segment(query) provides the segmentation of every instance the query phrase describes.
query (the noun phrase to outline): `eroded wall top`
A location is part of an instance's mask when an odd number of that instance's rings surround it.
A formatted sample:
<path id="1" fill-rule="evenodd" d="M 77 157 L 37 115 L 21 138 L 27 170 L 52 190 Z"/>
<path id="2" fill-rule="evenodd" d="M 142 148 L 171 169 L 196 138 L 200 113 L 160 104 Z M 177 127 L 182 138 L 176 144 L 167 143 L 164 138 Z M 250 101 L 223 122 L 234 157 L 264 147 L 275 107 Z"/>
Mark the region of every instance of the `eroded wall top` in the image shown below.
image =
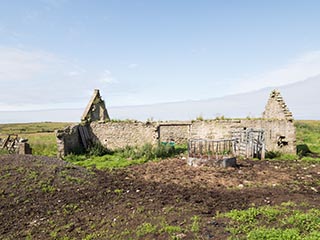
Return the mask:
<path id="1" fill-rule="evenodd" d="M 293 120 L 293 116 L 291 112 L 289 110 L 284 100 L 279 91 L 275 90 L 273 90 L 270 95 L 269 99 L 266 105 L 265 110 L 263 113 L 262 117 L 266 119 L 276 119 L 292 121 Z"/>
<path id="2" fill-rule="evenodd" d="M 102 121 L 110 120 L 107 110 L 105 106 L 105 102 L 104 101 L 101 97 L 98 89 L 95 89 L 93 95 L 90 100 L 82 116 L 81 121 L 85 122 Z"/>

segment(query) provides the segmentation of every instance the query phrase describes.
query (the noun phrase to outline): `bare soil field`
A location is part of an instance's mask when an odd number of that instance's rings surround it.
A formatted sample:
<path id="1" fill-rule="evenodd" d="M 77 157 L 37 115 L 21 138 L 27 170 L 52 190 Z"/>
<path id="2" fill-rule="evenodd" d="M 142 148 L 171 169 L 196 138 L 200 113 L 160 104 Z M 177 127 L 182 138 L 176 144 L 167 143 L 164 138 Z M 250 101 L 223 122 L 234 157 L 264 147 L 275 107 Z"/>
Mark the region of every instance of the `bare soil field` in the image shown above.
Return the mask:
<path id="1" fill-rule="evenodd" d="M 54 158 L 35 156 L 1 155 L 0 160 L 0 239 L 227 239 L 230 235 L 226 228 L 227 220 L 215 221 L 216 214 L 234 209 L 244 209 L 254 206 L 274 205 L 289 201 L 306 204 L 311 207 L 320 208 L 320 165 L 293 161 L 266 161 L 238 160 L 238 168 L 189 167 L 185 160 L 177 158 L 148 163 L 111 171 L 89 170 Z"/>

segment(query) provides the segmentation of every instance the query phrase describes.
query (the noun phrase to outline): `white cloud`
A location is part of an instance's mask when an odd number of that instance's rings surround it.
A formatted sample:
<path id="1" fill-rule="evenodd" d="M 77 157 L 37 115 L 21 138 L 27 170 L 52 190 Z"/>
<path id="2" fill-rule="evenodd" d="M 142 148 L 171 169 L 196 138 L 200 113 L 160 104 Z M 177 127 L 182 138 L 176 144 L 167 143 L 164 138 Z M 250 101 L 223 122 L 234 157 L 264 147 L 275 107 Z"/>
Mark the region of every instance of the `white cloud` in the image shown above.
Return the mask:
<path id="1" fill-rule="evenodd" d="M 77 76 L 79 76 L 81 73 L 77 71 L 71 71 L 67 73 L 67 75 L 72 77 Z"/>
<path id="2" fill-rule="evenodd" d="M 139 67 L 139 65 L 134 63 L 132 63 L 128 65 L 128 68 L 131 69 L 135 69 Z"/>
<path id="3" fill-rule="evenodd" d="M 99 77 L 100 81 L 101 82 L 109 84 L 114 83 L 118 83 L 118 82 L 113 76 L 111 72 L 111 71 L 106 69 L 101 75 L 100 79 Z"/>
<path id="4" fill-rule="evenodd" d="M 306 79 L 320 74 L 320 51 L 312 51 L 304 54 L 292 60 L 287 64 L 277 69 L 262 74 L 258 76 L 254 76 L 239 81 L 235 88 L 234 87 L 234 92 L 245 92 L 259 89 L 267 87 L 276 87 L 289 84 L 296 82 L 301 81 Z"/>
<path id="5" fill-rule="evenodd" d="M 97 85 L 97 79 L 91 79 L 96 73 L 87 73 L 84 69 L 68 60 L 48 52 L 36 50 L 29 50 L 6 47 L 1 46 L 0 49 L 0 110 L 20 110 L 39 109 L 69 107 L 77 107 L 86 89 L 94 89 Z"/>
<path id="6" fill-rule="evenodd" d="M 61 6 L 67 2 L 67 0 L 41 0 L 41 2 L 42 2 L 48 6 L 50 7 L 57 8 Z"/>
<path id="7" fill-rule="evenodd" d="M 0 81 L 23 81 L 31 79 L 37 75 L 46 71 L 53 62 L 57 61 L 53 55 L 46 53 L 38 51 L 27 51 L 14 48 L 8 48 L 0 47 Z"/>
<path id="8" fill-rule="evenodd" d="M 67 76 L 74 77 L 78 77 L 86 73 L 87 71 L 84 69 L 76 65 L 74 65 L 73 67 L 72 65 L 72 70 L 68 71 L 66 74 Z"/>

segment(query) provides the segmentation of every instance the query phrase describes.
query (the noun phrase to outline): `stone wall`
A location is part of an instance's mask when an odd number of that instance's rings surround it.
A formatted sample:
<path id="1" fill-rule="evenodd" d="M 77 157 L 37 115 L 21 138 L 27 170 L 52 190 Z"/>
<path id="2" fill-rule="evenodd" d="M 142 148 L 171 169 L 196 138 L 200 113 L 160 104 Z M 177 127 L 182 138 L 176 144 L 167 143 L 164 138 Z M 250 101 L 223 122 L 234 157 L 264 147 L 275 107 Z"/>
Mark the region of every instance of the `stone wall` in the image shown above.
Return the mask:
<path id="1" fill-rule="evenodd" d="M 80 137 L 78 127 L 79 129 L 79 125 L 72 125 L 74 126 L 69 126 L 66 128 L 62 130 L 58 130 L 55 132 L 56 134 L 57 145 L 58 157 L 62 158 L 66 155 L 72 153 L 77 153 L 83 151 L 83 146 L 81 142 L 81 138 Z"/>
<path id="2" fill-rule="evenodd" d="M 227 139 L 232 137 L 232 131 L 242 130 L 245 129 L 250 128 L 258 130 L 264 130 L 266 151 L 277 151 L 292 154 L 296 154 L 296 138 L 295 129 L 293 121 L 282 120 L 274 119 L 254 119 L 250 120 L 246 119 L 240 119 L 238 120 L 220 120 L 198 121 L 193 122 L 191 126 L 190 138 L 196 138 L 212 139 L 216 140 L 221 139 Z"/>
<path id="3" fill-rule="evenodd" d="M 108 149 L 112 149 L 123 148 L 127 146 L 141 146 L 147 143 L 156 144 L 159 142 L 166 142 L 172 140 L 177 144 L 187 143 L 188 139 L 210 139 L 214 140 L 225 139 L 230 139 L 232 136 L 232 131 L 242 130 L 248 128 L 252 128 L 258 130 L 264 130 L 265 138 L 265 146 L 267 151 L 277 151 L 292 154 L 296 154 L 296 140 L 295 129 L 293 121 L 273 119 L 254 119 L 252 120 L 243 119 L 239 120 L 217 120 L 195 121 L 191 123 L 180 122 L 175 122 L 172 124 L 167 123 L 119 122 L 92 122 L 87 128 L 92 141 L 96 143 L 100 143 Z M 59 158 L 69 153 L 76 152 L 83 148 L 78 130 L 78 126 L 73 126 L 57 133 L 57 138 Z"/>
<path id="4" fill-rule="evenodd" d="M 156 144 L 158 139 L 157 126 L 153 123 L 145 123 L 136 121 L 138 122 L 105 122 L 107 123 L 92 122 L 89 127 L 89 132 L 91 133 L 93 141 L 101 143 L 104 146 L 109 149 L 113 149 L 122 148 L 128 146 L 141 146 L 147 143 Z"/>
<path id="5" fill-rule="evenodd" d="M 263 115 L 262 119 L 209 120 L 188 122 L 155 122 L 121 121 L 117 122 L 109 121 L 105 122 L 98 118 L 97 121 L 90 121 L 97 106 L 100 107 L 99 103 L 104 103 L 100 96 L 99 91 L 96 90 L 92 98 L 89 103 L 84 115 L 89 117 L 85 119 L 87 123 L 86 127 L 73 126 L 57 132 L 57 138 L 59 157 L 62 157 L 67 154 L 73 152 L 77 152 L 85 146 L 93 142 L 100 143 L 108 149 L 113 149 L 122 148 L 128 146 L 141 146 L 147 143 L 156 144 L 159 142 L 164 142 L 173 141 L 177 144 L 187 143 L 188 139 L 210 139 L 215 140 L 232 138 L 232 132 L 246 129 L 263 130 L 265 138 L 265 145 L 266 151 L 279 151 L 285 153 L 296 154 L 296 137 L 292 114 L 288 109 L 284 101 L 279 92 L 275 90 L 271 93 Z"/>
<path id="6" fill-rule="evenodd" d="M 158 137 L 161 143 L 162 142 L 168 142 L 173 141 L 177 144 L 181 144 L 186 143 L 189 138 L 190 138 L 190 134 L 191 122 L 166 122 L 164 123 L 159 123 L 158 128 Z"/>

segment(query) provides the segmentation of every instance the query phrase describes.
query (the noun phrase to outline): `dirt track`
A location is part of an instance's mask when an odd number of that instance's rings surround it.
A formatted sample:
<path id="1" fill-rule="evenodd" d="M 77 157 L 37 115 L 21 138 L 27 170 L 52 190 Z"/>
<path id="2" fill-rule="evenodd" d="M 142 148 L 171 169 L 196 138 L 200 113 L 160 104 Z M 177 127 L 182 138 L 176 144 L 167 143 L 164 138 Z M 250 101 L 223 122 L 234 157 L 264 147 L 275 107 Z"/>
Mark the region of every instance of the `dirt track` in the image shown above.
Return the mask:
<path id="1" fill-rule="evenodd" d="M 167 232 L 160 232 L 147 234 L 139 238 L 136 232 L 143 223 L 150 223 L 154 225 L 164 222 L 171 226 L 178 226 L 184 229 L 183 234 L 178 236 L 184 239 L 193 239 L 198 236 L 204 239 L 225 239 L 229 234 L 224 228 L 224 223 L 212 222 L 217 211 L 222 212 L 234 209 L 242 209 L 247 208 L 253 204 L 257 206 L 269 204 L 273 205 L 288 201 L 304 202 L 318 208 L 320 207 L 320 165 L 307 165 L 302 163 L 286 161 L 252 161 L 248 160 L 240 161 L 238 168 L 195 168 L 186 165 L 185 160 L 179 159 L 170 159 L 159 162 L 152 162 L 121 170 L 111 171 L 90 171 L 83 168 L 74 166 L 54 158 L 10 155 L 12 156 L 0 156 L 0 235 L 5 239 L 24 239 L 27 235 L 35 239 L 56 239 L 67 236 L 71 239 L 80 239 L 86 237 L 91 233 L 96 233 L 95 239 L 127 239 L 131 237 L 135 239 L 169 239 L 171 235 Z M 198 232 L 189 231 L 193 216 L 199 216 L 200 228 Z"/>

